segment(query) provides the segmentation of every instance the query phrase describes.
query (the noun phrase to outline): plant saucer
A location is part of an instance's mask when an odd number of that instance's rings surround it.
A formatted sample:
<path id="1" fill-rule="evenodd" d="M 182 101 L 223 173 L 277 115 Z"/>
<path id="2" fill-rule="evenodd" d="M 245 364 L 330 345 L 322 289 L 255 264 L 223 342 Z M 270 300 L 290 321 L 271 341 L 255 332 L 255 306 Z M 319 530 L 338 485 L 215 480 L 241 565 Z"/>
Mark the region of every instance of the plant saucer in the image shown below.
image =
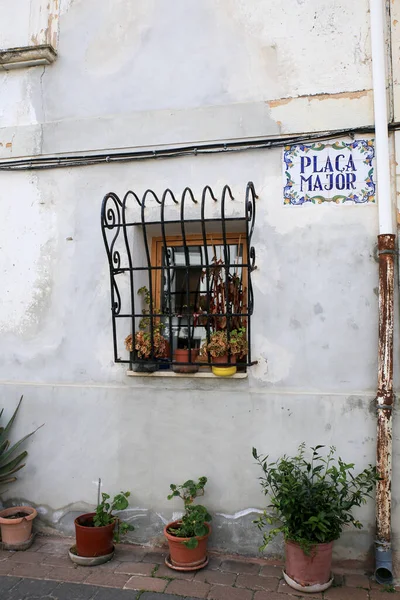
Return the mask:
<path id="1" fill-rule="evenodd" d="M 200 564 L 193 566 L 187 565 L 189 566 L 177 566 L 173 564 L 171 560 L 170 555 L 167 555 L 165 559 L 165 564 L 170 568 L 176 571 L 188 572 L 192 571 L 196 571 L 201 569 L 208 565 L 209 559 L 208 555 L 206 555 L 205 560 Z"/>
<path id="2" fill-rule="evenodd" d="M 298 583 L 293 579 L 286 574 L 285 570 L 283 570 L 283 575 L 286 583 L 291 587 L 296 590 L 300 591 L 304 593 L 312 593 L 321 592 L 327 589 L 332 585 L 333 581 L 333 577 L 327 582 L 323 584 L 316 584 L 312 585 L 304 586 Z"/>
<path id="3" fill-rule="evenodd" d="M 115 549 L 114 547 L 112 552 L 106 555 L 95 557 L 84 557 L 77 554 L 76 546 L 74 544 L 69 550 L 69 557 L 72 562 L 79 565 L 84 566 L 95 566 L 103 564 L 111 560 L 114 555 Z"/>

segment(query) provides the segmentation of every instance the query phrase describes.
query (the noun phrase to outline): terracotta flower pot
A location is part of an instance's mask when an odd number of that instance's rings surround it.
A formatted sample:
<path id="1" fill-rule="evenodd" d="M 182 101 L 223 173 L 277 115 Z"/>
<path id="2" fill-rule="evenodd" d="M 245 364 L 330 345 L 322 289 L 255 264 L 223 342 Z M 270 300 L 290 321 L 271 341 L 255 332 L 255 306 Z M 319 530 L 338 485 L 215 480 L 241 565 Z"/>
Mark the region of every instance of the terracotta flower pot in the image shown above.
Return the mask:
<path id="1" fill-rule="evenodd" d="M 300 545 L 291 541 L 285 541 L 285 552 L 286 556 L 285 567 L 286 573 L 290 578 L 303 587 L 327 584 L 331 578 L 331 567 L 333 542 L 318 544 L 311 548 L 309 555 L 305 554 Z"/>
<path id="2" fill-rule="evenodd" d="M 37 512 L 33 507 L 27 506 L 16 506 L 0 511 L 0 522 L 2 542 L 8 546 L 16 546 L 25 544 L 31 538 L 33 519 L 37 516 Z M 27 513 L 27 516 L 25 516 L 14 518 L 7 518 L 19 513 Z"/>
<path id="3" fill-rule="evenodd" d="M 214 375 L 221 376 L 231 376 L 235 374 L 237 370 L 236 363 L 236 355 L 231 355 L 230 360 L 233 366 L 214 366 L 223 363 L 228 363 L 229 361 L 227 353 L 226 355 L 219 357 L 212 357 L 212 371 Z"/>
<path id="4" fill-rule="evenodd" d="M 113 541 L 115 522 L 103 527 L 96 527 L 92 526 L 95 513 L 89 513 L 78 516 L 75 520 L 76 544 L 78 555 L 84 557 L 96 557 L 111 554 L 114 548 Z"/>
<path id="5" fill-rule="evenodd" d="M 179 373 L 196 373 L 199 369 L 198 365 L 173 365 L 173 371 Z M 176 349 L 174 353 L 174 361 L 179 362 L 189 362 L 189 349 Z M 197 358 L 199 353 L 199 349 L 195 348 L 191 348 L 191 362 L 195 362 Z"/>
<path id="6" fill-rule="evenodd" d="M 183 542 L 187 541 L 192 538 L 183 538 L 172 535 L 168 532 L 170 527 L 175 528 L 180 524 L 180 521 L 175 521 L 166 525 L 164 529 L 164 534 L 169 544 L 170 562 L 172 567 L 185 568 L 191 569 L 203 564 L 206 560 L 207 554 L 207 548 L 208 538 L 211 532 L 211 527 L 207 523 L 208 531 L 206 535 L 200 537 L 196 536 L 198 543 L 197 547 L 193 549 L 187 548 Z"/>

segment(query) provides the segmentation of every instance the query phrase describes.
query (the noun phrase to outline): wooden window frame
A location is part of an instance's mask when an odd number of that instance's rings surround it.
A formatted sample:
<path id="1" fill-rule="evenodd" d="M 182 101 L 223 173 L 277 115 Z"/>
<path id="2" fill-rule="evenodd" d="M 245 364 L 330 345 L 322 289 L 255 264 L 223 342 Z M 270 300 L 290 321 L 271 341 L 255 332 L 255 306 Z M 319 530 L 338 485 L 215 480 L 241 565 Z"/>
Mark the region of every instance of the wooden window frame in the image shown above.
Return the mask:
<path id="1" fill-rule="evenodd" d="M 158 268 L 152 271 L 152 284 L 154 308 L 157 310 L 161 310 L 162 272 L 162 254 L 165 246 L 163 237 L 152 237 L 151 254 L 151 265 Z M 211 247 L 214 245 L 224 245 L 224 241 L 229 245 L 238 244 L 242 245 L 242 263 L 246 265 L 248 259 L 247 255 L 246 232 L 225 233 L 225 240 L 221 233 L 209 233 L 206 235 L 207 247 Z M 186 246 L 200 246 L 204 248 L 204 242 L 202 234 L 189 234 L 185 236 L 186 238 Z M 183 238 L 179 235 L 171 235 L 165 237 L 166 247 L 172 247 L 183 246 Z M 243 312 L 247 312 L 248 302 L 247 268 L 242 268 L 242 283 L 246 290 L 246 294 L 245 301 L 243 305 Z"/>

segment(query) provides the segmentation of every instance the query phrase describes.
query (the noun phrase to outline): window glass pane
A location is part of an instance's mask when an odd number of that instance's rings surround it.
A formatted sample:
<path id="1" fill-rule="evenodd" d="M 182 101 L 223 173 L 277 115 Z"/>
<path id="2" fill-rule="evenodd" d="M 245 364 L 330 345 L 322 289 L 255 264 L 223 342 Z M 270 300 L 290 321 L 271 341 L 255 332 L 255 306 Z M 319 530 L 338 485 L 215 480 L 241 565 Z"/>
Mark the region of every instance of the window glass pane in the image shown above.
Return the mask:
<path id="1" fill-rule="evenodd" d="M 160 306 L 163 315 L 164 333 L 168 339 L 170 323 L 172 330 L 173 348 L 182 347 L 188 347 L 188 337 L 191 347 L 199 347 L 206 336 L 206 327 L 207 319 L 198 315 L 202 313 L 212 312 L 212 297 L 207 298 L 207 285 L 205 252 L 204 246 L 187 246 L 186 253 L 184 246 L 170 246 L 163 250 L 161 275 L 162 279 Z M 223 287 L 229 282 L 235 277 L 239 287 L 243 284 L 242 277 L 243 244 L 231 244 L 226 246 L 226 256 L 224 256 L 224 246 L 220 244 L 212 244 L 211 240 L 207 248 L 209 269 L 209 289 L 217 272 Z M 232 312 L 232 305 L 224 303 L 221 313 Z"/>

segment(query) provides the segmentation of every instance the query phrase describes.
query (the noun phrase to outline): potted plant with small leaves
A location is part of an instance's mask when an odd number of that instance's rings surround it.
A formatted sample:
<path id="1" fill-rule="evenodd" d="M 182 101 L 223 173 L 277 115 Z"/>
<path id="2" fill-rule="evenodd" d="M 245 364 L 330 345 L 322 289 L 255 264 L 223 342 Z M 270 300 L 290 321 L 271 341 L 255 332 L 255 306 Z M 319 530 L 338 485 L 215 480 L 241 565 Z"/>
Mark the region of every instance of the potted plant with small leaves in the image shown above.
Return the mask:
<path id="1" fill-rule="evenodd" d="M 185 511 L 181 519 L 168 523 L 164 529 L 164 534 L 168 542 L 170 553 L 166 560 L 166 564 L 172 569 L 184 571 L 199 570 L 208 563 L 207 550 L 207 544 L 211 529 L 209 523 L 211 516 L 205 507 L 194 503 L 196 497 L 204 495 L 204 488 L 207 482 L 207 477 L 200 477 L 198 481 L 190 480 L 178 486 L 174 484 L 169 485 L 172 493 L 167 496 L 169 500 L 175 497 L 179 497 L 183 500 Z"/>
<path id="2" fill-rule="evenodd" d="M 212 358 L 212 372 L 218 376 L 231 376 L 235 374 L 237 369 L 236 364 L 236 360 L 244 357 L 247 353 L 247 344 L 246 329 L 242 327 L 237 330 L 236 329 L 229 332 L 229 339 L 227 330 L 221 330 L 213 332 L 210 336 L 210 342 L 204 341 L 201 350 L 202 356 L 207 356 L 208 352 Z"/>
<path id="3" fill-rule="evenodd" d="M 151 301 L 150 293 L 147 287 L 144 286 L 139 289 L 137 293 L 142 296 L 144 302 L 147 307 L 142 310 L 143 316 L 139 323 L 139 331 L 136 332 L 134 338 L 130 333 L 125 339 L 125 346 L 128 351 L 134 355 L 134 360 L 138 359 L 142 362 L 136 364 L 136 371 L 153 372 L 159 368 L 161 361 L 169 356 L 170 350 L 168 341 L 162 334 L 164 326 L 159 317 L 149 317 Z M 152 314 L 158 313 L 152 305 Z"/>
<path id="4" fill-rule="evenodd" d="M 261 456 L 253 447 L 253 456 L 263 471 L 260 481 L 264 493 L 270 496 L 270 505 L 255 522 L 259 529 L 270 528 L 264 535 L 264 540 L 260 550 L 264 550 L 269 542 L 279 533 L 284 535 L 286 557 L 284 578 L 291 587 L 304 592 L 322 591 L 332 585 L 331 566 L 333 542 L 340 537 L 343 527 L 350 524 L 359 529 L 363 526 L 352 514 L 352 508 L 361 506 L 371 494 L 378 478 L 375 467 L 370 466 L 358 474 L 354 475 L 354 464 L 347 464 L 341 458 L 335 459 L 335 448 L 331 447 L 325 455 L 321 454 L 322 444 L 311 449 L 311 458 L 307 460 L 304 442 L 299 447 L 297 455 L 293 457 L 283 456 L 275 462 L 269 462 L 268 456 Z"/>
<path id="5" fill-rule="evenodd" d="M 75 519 L 76 547 L 70 550 L 70 557 L 73 562 L 78 562 L 85 565 L 85 561 L 74 560 L 75 557 L 94 558 L 102 557 L 103 560 L 98 560 L 95 564 L 100 564 L 112 558 L 114 551 L 114 547 L 113 542 L 119 542 L 121 537 L 129 531 L 133 531 L 134 527 L 130 524 L 122 521 L 114 512 L 126 510 L 129 504 L 128 498 L 131 492 L 119 492 L 111 502 L 110 497 L 107 493 L 102 493 L 102 500 L 98 505 L 94 513 L 88 513 L 81 515 Z"/>

